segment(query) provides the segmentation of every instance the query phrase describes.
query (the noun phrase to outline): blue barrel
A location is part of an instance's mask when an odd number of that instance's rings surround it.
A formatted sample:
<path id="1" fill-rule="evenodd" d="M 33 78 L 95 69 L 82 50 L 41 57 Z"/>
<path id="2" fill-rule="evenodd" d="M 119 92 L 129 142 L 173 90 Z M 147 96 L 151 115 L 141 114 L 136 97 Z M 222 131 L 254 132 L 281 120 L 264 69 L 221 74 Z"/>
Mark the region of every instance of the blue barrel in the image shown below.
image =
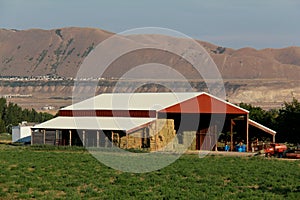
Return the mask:
<path id="1" fill-rule="evenodd" d="M 243 150 L 242 146 L 238 146 L 238 152 L 243 152 Z"/>
<path id="2" fill-rule="evenodd" d="M 246 152 L 246 145 L 244 143 L 242 146 L 242 152 Z"/>
<path id="3" fill-rule="evenodd" d="M 230 148 L 227 144 L 225 147 L 225 151 L 229 151 Z"/>

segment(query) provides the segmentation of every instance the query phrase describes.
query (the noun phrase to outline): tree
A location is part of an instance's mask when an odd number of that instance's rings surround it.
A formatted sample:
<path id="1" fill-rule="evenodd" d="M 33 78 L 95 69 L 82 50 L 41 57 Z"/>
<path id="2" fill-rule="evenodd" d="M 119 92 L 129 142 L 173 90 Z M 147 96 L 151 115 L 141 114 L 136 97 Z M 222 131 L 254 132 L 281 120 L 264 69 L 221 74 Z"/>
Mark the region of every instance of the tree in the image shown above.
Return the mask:
<path id="1" fill-rule="evenodd" d="M 6 107 L 6 99 L 4 98 L 0 98 L 0 115 L 2 118 L 4 111 L 5 113 Z"/>
<path id="2" fill-rule="evenodd" d="M 264 110 L 260 107 L 253 106 L 250 104 L 240 103 L 239 106 L 249 111 L 249 118 L 263 125 L 276 131 L 278 130 L 278 125 L 277 118 L 279 115 L 279 110 L 275 109 L 268 110 Z M 266 135 L 264 132 L 254 128 L 250 127 L 251 131 L 252 138 L 250 139 L 254 140 L 257 138 L 264 141 L 266 140 L 270 140 L 270 136 L 269 138 L 267 133 Z"/>
<path id="3" fill-rule="evenodd" d="M 293 143 L 295 144 L 300 143 L 300 127 L 299 123 L 300 117 L 300 102 L 295 98 L 290 102 L 284 102 L 284 106 L 279 110 L 279 115 L 277 119 L 278 121 L 278 130 L 277 139 L 281 141 L 282 142 L 288 142 Z"/>
<path id="4" fill-rule="evenodd" d="M 277 118 L 279 114 L 278 110 L 274 109 L 268 110 L 269 111 L 264 110 L 260 107 L 252 106 L 251 104 L 241 103 L 240 102 L 239 106 L 249 111 L 249 118 L 268 127 L 272 129 L 276 129 L 277 127 L 277 123 L 276 118 Z"/>
<path id="5" fill-rule="evenodd" d="M 40 123 L 48 120 L 54 117 L 53 116 L 53 115 L 46 113 L 39 113 L 33 109 L 30 110 L 26 109 L 23 110 L 21 107 L 16 104 L 10 102 L 7 106 L 6 98 L 0 98 L 0 133 L 3 132 L 10 132 L 11 130 L 11 126 L 13 126 L 17 125 L 21 122 L 23 121 L 36 122 Z"/>
<path id="6" fill-rule="evenodd" d="M 0 117 L 0 133 L 2 133 L 6 132 L 6 128 L 5 123 Z"/>

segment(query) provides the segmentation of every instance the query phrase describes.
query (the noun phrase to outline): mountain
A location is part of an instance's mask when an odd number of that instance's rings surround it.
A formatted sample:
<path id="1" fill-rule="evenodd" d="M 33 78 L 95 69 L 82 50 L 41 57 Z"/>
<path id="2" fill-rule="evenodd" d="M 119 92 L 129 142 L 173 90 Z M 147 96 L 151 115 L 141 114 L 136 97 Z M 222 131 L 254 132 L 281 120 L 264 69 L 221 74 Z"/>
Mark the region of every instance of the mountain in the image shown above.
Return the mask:
<path id="1" fill-rule="evenodd" d="M 234 103 L 243 102 L 262 107 L 266 109 L 281 107 L 284 101 L 289 101 L 294 97 L 300 100 L 300 47 L 290 47 L 279 49 L 272 49 L 268 48 L 259 50 L 247 47 L 240 49 L 222 47 L 203 41 L 196 41 L 201 44 L 214 60 L 224 80 L 227 100 Z M 76 77 L 77 73 L 85 58 L 99 43 L 112 36 L 120 37 L 116 45 L 128 45 L 134 47 L 138 42 L 130 36 L 118 36 L 111 32 L 92 28 L 81 28 L 72 27 L 49 30 L 32 29 L 28 30 L 14 30 L 0 29 L 0 76 L 32 76 L 55 75 L 62 77 Z M 17 103 L 25 108 L 34 108 L 38 110 L 50 107 L 56 107 L 49 112 L 55 113 L 60 107 L 70 105 L 72 101 L 73 82 L 69 80 L 40 80 L 34 81 L 21 79 L 17 80 L 0 79 L 0 96 L 14 97 L 7 99 L 11 102 Z M 164 50 L 158 49 L 145 48 L 141 50 L 126 53 L 113 61 L 103 75 L 108 78 L 120 77 L 134 67 L 149 63 L 158 63 L 172 67 L 186 78 L 193 79 L 193 90 L 201 92 L 206 85 L 204 81 L 199 81 L 197 71 L 186 60 L 181 57 Z M 148 44 L 160 44 L 160 46 L 175 46 L 190 52 L 192 48 L 185 45 L 185 38 L 172 38 L 159 35 L 139 35 L 138 37 Z M 142 72 L 135 75 L 138 79 L 143 75 L 156 78 L 163 82 L 166 76 L 159 66 L 152 67 L 144 68 Z M 114 78 L 103 81 L 99 88 L 98 93 L 113 91 L 116 83 Z M 161 88 L 157 85 L 142 85 L 137 91 L 162 92 L 166 89 Z M 178 91 L 189 91 L 185 86 L 177 81 L 170 81 L 176 85 Z M 124 93 L 132 90 L 130 82 L 122 84 L 121 89 Z M 84 86 L 81 91 L 93 94 L 94 88 Z M 102 53 L 106 54 L 111 53 L 113 47 L 107 47 L 107 51 Z M 169 79 L 175 79 L 171 75 Z M 94 74 L 86 70 L 90 74 Z"/>
<path id="2" fill-rule="evenodd" d="M 8 76 L 12 75 L 17 76 L 37 76 L 51 74 L 55 74 L 60 76 L 69 77 L 75 76 L 78 69 L 84 59 L 88 54 L 97 44 L 111 35 L 111 33 L 97 29 L 87 28 L 62 28 L 64 29 L 47 30 L 33 29 L 21 31 L 15 30 L 10 30 L 0 29 L 0 54 L 1 56 L 0 71 L 1 76 Z"/>
<path id="3" fill-rule="evenodd" d="M 32 29 L 28 30 L 14 30 L 0 29 L 0 76 L 39 76 L 49 74 L 53 74 L 64 77 L 75 77 L 78 70 L 86 56 L 101 42 L 114 34 L 110 32 L 98 29 L 90 28 L 81 28 L 71 27 L 49 30 Z M 198 41 L 209 53 L 217 65 L 221 74 L 224 79 L 275 79 L 298 80 L 300 76 L 300 47 L 290 47 L 279 49 L 265 49 L 259 50 L 251 48 L 233 49 L 219 46 L 202 41 Z M 132 53 L 123 58 L 119 59 L 112 64 L 112 68 L 107 72 L 107 76 L 116 77 L 120 76 L 134 65 L 159 61 L 167 65 L 183 71 L 186 77 L 193 78 L 195 73 L 194 69 L 183 59 L 177 58 L 170 54 L 159 51 L 147 49 Z M 174 38 L 174 40 L 161 41 L 167 43 L 176 43 L 180 46 L 182 38 Z M 146 73 L 152 73 L 159 76 L 159 73 L 150 70 Z M 148 38 L 151 43 L 151 36 L 143 36 Z"/>

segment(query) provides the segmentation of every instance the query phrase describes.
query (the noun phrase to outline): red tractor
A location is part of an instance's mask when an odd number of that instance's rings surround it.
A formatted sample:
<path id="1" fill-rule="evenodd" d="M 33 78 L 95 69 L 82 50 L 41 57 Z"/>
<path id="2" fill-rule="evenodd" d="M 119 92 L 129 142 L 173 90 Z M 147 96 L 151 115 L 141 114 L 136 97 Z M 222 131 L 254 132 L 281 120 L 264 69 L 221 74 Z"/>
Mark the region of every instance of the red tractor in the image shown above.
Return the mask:
<path id="1" fill-rule="evenodd" d="M 268 145 L 264 150 L 266 157 L 275 156 L 279 157 L 280 158 L 284 157 L 283 156 L 283 153 L 287 150 L 287 146 L 284 144 L 272 143 Z"/>

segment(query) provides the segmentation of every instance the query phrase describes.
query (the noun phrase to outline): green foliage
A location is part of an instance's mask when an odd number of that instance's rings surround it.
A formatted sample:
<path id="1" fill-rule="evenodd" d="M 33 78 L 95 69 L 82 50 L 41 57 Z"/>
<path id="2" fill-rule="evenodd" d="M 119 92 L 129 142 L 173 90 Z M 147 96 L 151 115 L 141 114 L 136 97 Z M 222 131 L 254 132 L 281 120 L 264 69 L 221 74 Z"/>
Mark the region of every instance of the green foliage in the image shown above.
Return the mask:
<path id="1" fill-rule="evenodd" d="M 6 131 L 6 126 L 4 121 L 0 118 L 0 133 L 5 133 Z"/>
<path id="2" fill-rule="evenodd" d="M 54 75 L 55 74 L 58 66 L 64 61 L 66 60 L 68 56 L 72 54 L 72 52 L 76 49 L 74 48 L 68 50 L 70 46 L 74 40 L 74 38 L 70 38 L 67 42 L 65 46 L 63 42 L 61 42 L 58 48 L 54 51 L 55 57 L 55 62 L 52 64 L 51 64 Z"/>
<path id="3" fill-rule="evenodd" d="M 33 198 L 40 199 L 293 199 L 298 199 L 300 194 L 299 175 L 299 163 L 289 161 L 252 157 L 254 158 L 208 156 L 201 159 L 196 155 L 185 155 L 167 167 L 157 171 L 139 174 L 127 173 L 109 168 L 98 161 L 85 151 L 78 149 L 64 149 L 52 150 L 35 147 L 18 146 L 10 147 L 0 145 L 0 151 L 0 193 L 1 199 L 29 199 Z"/>
<path id="4" fill-rule="evenodd" d="M 82 57 L 82 58 L 87 56 L 94 48 L 94 43 L 92 43 L 91 46 L 88 47 L 86 51 L 84 51 L 84 52 L 81 57 Z"/>
<path id="5" fill-rule="evenodd" d="M 76 49 L 74 48 L 73 48 L 67 52 L 67 54 L 68 56 L 72 54 L 72 52 Z M 63 58 L 66 59 L 66 58 L 67 57 Z"/>
<path id="6" fill-rule="evenodd" d="M 37 60 L 38 61 L 37 65 L 39 65 L 43 60 L 47 54 L 48 50 L 43 50 L 39 56 Z"/>
<path id="7" fill-rule="evenodd" d="M 276 119 L 278 116 L 280 111 L 273 109 L 266 111 L 259 107 L 253 106 L 251 104 L 241 103 L 240 102 L 239 106 L 249 111 L 249 118 L 268 127 L 275 129 L 277 126 L 276 122 L 277 123 Z"/>
<path id="8" fill-rule="evenodd" d="M 63 45 L 61 42 L 59 46 L 54 52 L 54 53 L 56 56 L 56 57 L 60 56 L 63 52 L 65 50 L 62 49 Z"/>
<path id="9" fill-rule="evenodd" d="M 6 132 L 6 124 L 4 120 L 3 119 L 5 115 L 6 107 L 6 99 L 4 98 L 0 98 L 0 131 L 1 133 Z"/>
<path id="10" fill-rule="evenodd" d="M 295 144 L 300 143 L 300 128 L 299 124 L 300 114 L 300 102 L 295 98 L 290 102 L 285 102 L 282 108 L 278 110 L 273 109 L 266 111 L 259 107 L 252 106 L 251 104 L 240 103 L 239 106 L 249 111 L 249 115 L 250 119 L 254 120 L 276 131 L 277 132 L 276 137 L 276 141 L 281 142 L 287 142 Z"/>
<path id="11" fill-rule="evenodd" d="M 61 38 L 62 38 L 61 29 L 56 29 L 55 31 L 56 35 L 57 35 Z"/>
<path id="12" fill-rule="evenodd" d="M 33 109 L 29 110 L 27 109 L 23 109 L 16 104 L 10 102 L 7 106 L 6 98 L 0 98 L 0 132 L 9 132 L 11 131 L 11 127 L 17 125 L 21 122 L 24 121 L 41 123 L 50 119 L 53 118 L 53 115 L 46 113 L 39 113 L 37 112 Z"/>
<path id="13" fill-rule="evenodd" d="M 68 40 L 67 45 L 67 49 L 69 47 L 74 40 L 74 38 L 72 38 Z"/>
<path id="14" fill-rule="evenodd" d="M 284 141 L 296 144 L 296 143 L 300 143 L 300 127 L 298 123 L 300 122 L 300 103 L 297 99 L 293 98 L 294 99 L 290 102 L 285 102 L 283 107 L 279 110 L 278 125 L 278 132 L 279 130 L 278 138 L 282 141 Z"/>
<path id="15" fill-rule="evenodd" d="M 210 50 L 214 53 L 217 54 L 221 54 L 225 52 L 226 50 L 226 48 L 224 47 L 220 47 L 220 46 L 215 49 L 217 50 Z"/>
<path id="16" fill-rule="evenodd" d="M 8 133 L 7 133 L 3 132 L 5 133 L 0 133 L 0 143 L 4 141 L 12 142 L 11 141 L 12 139 L 12 135 Z"/>

